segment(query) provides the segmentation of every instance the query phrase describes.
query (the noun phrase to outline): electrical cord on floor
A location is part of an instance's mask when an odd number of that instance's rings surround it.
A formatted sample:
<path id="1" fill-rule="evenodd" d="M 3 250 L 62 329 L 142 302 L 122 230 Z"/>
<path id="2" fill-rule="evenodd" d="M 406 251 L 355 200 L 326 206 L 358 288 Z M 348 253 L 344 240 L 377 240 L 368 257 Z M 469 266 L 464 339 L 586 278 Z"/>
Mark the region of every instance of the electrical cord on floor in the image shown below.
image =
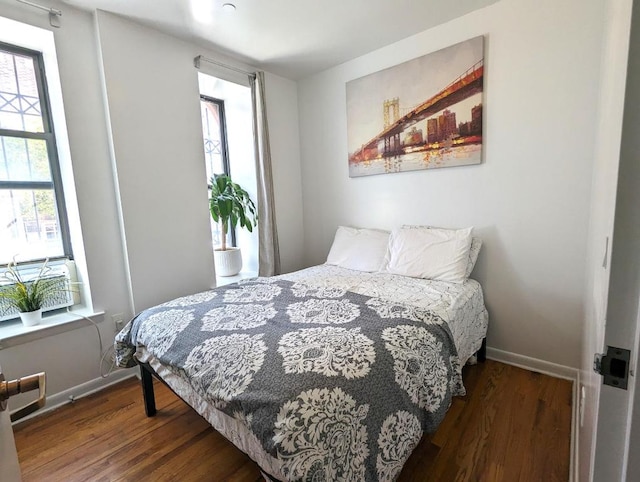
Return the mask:
<path id="1" fill-rule="evenodd" d="M 113 372 L 116 367 L 115 362 L 115 354 L 114 349 L 112 344 L 105 349 L 104 347 L 101 333 L 98 324 L 90 318 L 86 316 L 79 313 L 73 312 L 67 306 L 67 312 L 71 314 L 79 316 L 88 321 L 94 326 L 97 332 L 98 337 L 100 346 L 100 350 L 101 356 L 99 364 L 99 370 L 101 378 L 106 378 Z M 104 370 L 106 358 L 110 355 L 110 363 L 106 372 Z"/>

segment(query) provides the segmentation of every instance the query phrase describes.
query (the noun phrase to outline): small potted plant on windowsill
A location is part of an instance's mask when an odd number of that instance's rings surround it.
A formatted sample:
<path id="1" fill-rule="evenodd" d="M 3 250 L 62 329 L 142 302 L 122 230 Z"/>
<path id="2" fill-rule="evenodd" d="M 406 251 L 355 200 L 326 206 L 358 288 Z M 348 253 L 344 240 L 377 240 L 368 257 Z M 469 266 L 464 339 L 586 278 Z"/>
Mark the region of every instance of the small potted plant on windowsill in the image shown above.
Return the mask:
<path id="1" fill-rule="evenodd" d="M 30 279 L 25 279 L 16 267 L 15 261 L 10 262 L 7 266 L 3 276 L 5 281 L 0 284 L 0 302 L 5 306 L 5 310 L 13 308 L 18 310 L 21 319 L 24 326 L 33 326 L 39 324 L 42 318 L 42 308 L 49 299 L 57 294 L 61 291 L 56 280 L 48 275 L 50 268 L 47 267 L 48 260 L 46 260 L 36 276 Z"/>
<path id="2" fill-rule="evenodd" d="M 240 249 L 236 247 L 228 247 L 226 241 L 228 230 L 239 225 L 251 232 L 257 224 L 256 206 L 250 198 L 248 193 L 239 185 L 233 182 L 227 174 L 216 174 L 211 179 L 209 205 L 209 210 L 214 221 L 219 224 L 221 233 L 221 247 L 213 249 L 217 276 L 232 276 L 240 272 L 242 265 L 242 259 Z"/>

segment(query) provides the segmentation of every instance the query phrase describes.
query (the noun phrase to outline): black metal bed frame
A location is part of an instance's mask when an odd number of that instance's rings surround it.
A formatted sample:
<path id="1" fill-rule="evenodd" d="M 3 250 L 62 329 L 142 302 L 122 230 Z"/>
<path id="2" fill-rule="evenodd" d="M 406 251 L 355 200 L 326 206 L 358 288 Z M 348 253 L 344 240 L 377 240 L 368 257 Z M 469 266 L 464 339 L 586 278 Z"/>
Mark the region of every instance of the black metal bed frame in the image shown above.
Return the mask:
<path id="1" fill-rule="evenodd" d="M 160 381 L 168 387 L 168 385 L 155 371 L 149 364 L 138 362 L 140 367 L 141 379 L 141 384 L 146 415 L 149 417 L 155 416 L 157 412 L 155 401 L 155 396 L 153 384 L 153 375 Z M 172 390 L 173 393 L 176 393 Z"/>
<path id="2" fill-rule="evenodd" d="M 477 353 L 477 358 L 478 362 L 485 362 L 486 360 L 486 352 L 487 348 L 486 341 L 486 337 L 482 339 L 482 341 L 481 346 Z"/>

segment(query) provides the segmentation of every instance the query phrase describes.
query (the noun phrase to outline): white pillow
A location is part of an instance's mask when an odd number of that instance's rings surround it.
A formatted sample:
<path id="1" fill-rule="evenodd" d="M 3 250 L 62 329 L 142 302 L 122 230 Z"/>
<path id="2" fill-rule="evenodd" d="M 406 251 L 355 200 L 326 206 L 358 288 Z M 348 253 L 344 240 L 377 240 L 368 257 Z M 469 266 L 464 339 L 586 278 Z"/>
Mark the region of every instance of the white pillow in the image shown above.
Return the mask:
<path id="1" fill-rule="evenodd" d="M 465 275 L 466 278 L 470 277 L 473 270 L 482 246 L 482 240 L 476 237 L 472 237 L 469 253 L 468 261 L 466 270 Z"/>
<path id="2" fill-rule="evenodd" d="M 461 229 L 457 230 L 434 228 L 424 229 L 403 228 L 392 231 L 390 236 L 388 262 L 385 270 L 391 273 L 405 276 L 461 283 L 465 280 L 472 236 L 471 235 L 472 228 Z"/>
<path id="3" fill-rule="evenodd" d="M 380 270 L 383 264 L 387 250 L 389 241 L 389 232 L 380 230 L 370 229 L 361 229 L 349 227 L 339 226 L 336 232 L 332 246 L 328 255 L 326 263 L 350 269 L 361 271 L 371 272 Z"/>
<path id="4" fill-rule="evenodd" d="M 469 251 L 468 262 L 465 273 L 465 277 L 469 278 L 474 268 L 478 258 L 482 245 L 482 240 L 476 237 L 472 237 L 471 243 Z M 402 228 L 409 229 L 434 229 L 435 227 L 427 225 L 403 225 Z M 435 228 L 438 229 L 448 229 L 446 228 Z M 386 262 L 388 263 L 388 257 Z"/>

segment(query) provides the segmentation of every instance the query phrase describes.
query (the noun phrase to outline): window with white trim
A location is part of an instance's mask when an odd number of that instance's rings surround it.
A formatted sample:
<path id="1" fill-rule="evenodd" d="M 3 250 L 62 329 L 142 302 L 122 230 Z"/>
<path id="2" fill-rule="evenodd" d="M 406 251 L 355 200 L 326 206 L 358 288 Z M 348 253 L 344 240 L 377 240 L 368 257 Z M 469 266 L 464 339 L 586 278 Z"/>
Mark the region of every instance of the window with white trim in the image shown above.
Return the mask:
<path id="1" fill-rule="evenodd" d="M 62 183 L 46 82 L 42 53 L 0 42 L 0 264 L 6 264 L 14 258 L 19 262 L 36 261 L 48 258 L 72 257 L 71 245 L 62 189 Z"/>

